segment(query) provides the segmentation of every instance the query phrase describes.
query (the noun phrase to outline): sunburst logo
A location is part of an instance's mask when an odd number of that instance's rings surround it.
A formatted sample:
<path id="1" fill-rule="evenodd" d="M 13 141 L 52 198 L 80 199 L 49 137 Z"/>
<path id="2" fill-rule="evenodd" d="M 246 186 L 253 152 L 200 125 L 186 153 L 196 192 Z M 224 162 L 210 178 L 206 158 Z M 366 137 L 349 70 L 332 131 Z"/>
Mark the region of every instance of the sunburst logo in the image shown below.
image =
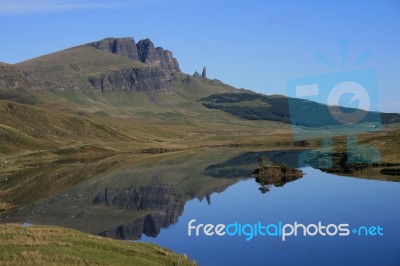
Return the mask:
<path id="1" fill-rule="evenodd" d="M 371 50 L 366 50 L 359 55 L 349 66 L 345 66 L 347 65 L 347 60 L 348 41 L 346 40 L 340 40 L 339 42 L 340 56 L 340 67 L 336 64 L 327 56 L 323 53 L 321 52 L 317 52 L 315 56 L 316 59 L 323 64 L 324 64 L 336 70 L 354 69 L 372 57 L 372 53 Z"/>
<path id="2" fill-rule="evenodd" d="M 330 150 L 333 136 L 348 136 L 348 151 L 357 151 L 357 161 L 366 162 L 380 162 L 380 152 L 371 146 L 363 145 L 357 145 L 357 134 L 380 130 L 382 126 L 379 108 L 378 92 L 376 74 L 373 69 L 355 70 L 371 57 L 371 51 L 366 51 L 360 54 L 353 63 L 347 64 L 347 49 L 348 45 L 346 41 L 339 41 L 340 56 L 339 65 L 319 51 L 316 55 L 316 59 L 334 70 L 332 73 L 315 76 L 294 78 L 287 81 L 287 90 L 289 98 L 289 106 L 292 128 L 292 135 L 294 140 L 322 139 L 323 149 Z M 354 160 L 353 153 L 347 156 L 348 162 Z M 332 166 L 328 162 L 327 167 Z"/>

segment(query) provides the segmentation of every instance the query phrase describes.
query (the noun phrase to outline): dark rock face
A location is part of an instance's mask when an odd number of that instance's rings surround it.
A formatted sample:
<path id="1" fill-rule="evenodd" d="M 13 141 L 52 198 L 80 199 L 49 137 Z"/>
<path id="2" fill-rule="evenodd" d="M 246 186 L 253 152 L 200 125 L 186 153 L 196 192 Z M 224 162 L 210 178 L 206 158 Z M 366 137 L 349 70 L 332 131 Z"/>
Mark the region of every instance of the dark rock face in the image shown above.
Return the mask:
<path id="1" fill-rule="evenodd" d="M 165 72 L 158 68 L 147 67 L 149 68 L 141 68 L 135 69 L 135 68 L 118 71 L 102 75 L 103 76 L 89 78 L 89 81 L 96 91 L 100 92 L 123 91 L 130 91 L 157 92 L 165 92 L 170 90 L 171 83 L 171 79 Z"/>
<path id="2" fill-rule="evenodd" d="M 135 187 L 128 189 L 123 190 L 119 189 L 115 189 L 107 188 L 102 191 L 98 192 L 93 201 L 93 203 L 98 204 L 103 203 L 109 206 L 112 206 L 124 209 L 145 210 L 149 210 L 162 208 L 166 208 L 172 205 L 179 200 L 176 194 L 175 189 L 175 185 L 169 184 L 161 184 L 144 187 Z"/>
<path id="3" fill-rule="evenodd" d="M 202 71 L 202 76 L 201 74 L 202 78 L 206 78 L 207 77 L 206 74 L 206 67 L 204 67 Z"/>
<path id="4" fill-rule="evenodd" d="M 91 43 L 89 45 L 94 47 L 98 49 L 104 50 L 115 54 L 118 54 L 126 56 L 132 59 L 133 60 L 139 60 L 137 48 L 135 42 L 133 38 L 108 38 L 103 40 Z"/>
<path id="5" fill-rule="evenodd" d="M 141 40 L 136 45 L 133 38 L 107 38 L 107 39 L 87 44 L 95 48 L 103 50 L 108 52 L 125 56 L 135 61 L 139 61 L 149 66 L 147 67 L 125 69 L 88 78 L 93 88 L 98 92 L 125 91 L 140 91 L 152 93 L 165 92 L 171 92 L 171 81 L 172 83 L 171 73 L 180 71 L 179 65 L 176 59 L 173 57 L 171 52 L 160 47 L 155 48 L 150 39 Z"/>
<path id="6" fill-rule="evenodd" d="M 114 229 L 104 231 L 99 234 L 101 236 L 110 237 L 116 239 L 120 239 L 139 240 L 144 233 L 146 236 L 155 237 L 160 233 L 161 229 L 166 227 L 177 222 L 179 217 L 183 212 L 183 208 L 184 202 L 180 202 L 182 203 L 172 206 L 170 209 L 168 206 L 165 210 L 149 214 L 144 217 L 144 219 L 139 219 L 134 221 L 130 223 L 120 225 Z"/>
<path id="7" fill-rule="evenodd" d="M 133 60 L 138 61 L 156 67 L 174 72 L 180 72 L 178 61 L 174 58 L 171 52 L 160 47 L 156 48 L 150 39 L 141 40 L 136 45 L 133 38 L 108 38 L 103 40 L 87 44 L 90 46 L 113 53 L 129 57 Z"/>
<path id="8" fill-rule="evenodd" d="M 148 64 L 155 66 L 175 72 L 180 72 L 179 65 L 176 59 L 173 57 L 171 52 L 160 47 L 155 48 L 154 45 L 150 39 L 146 39 L 138 42 L 137 47 L 139 60 L 143 63 Z"/>
<path id="9" fill-rule="evenodd" d="M 185 201 L 182 195 L 177 194 L 175 190 L 175 185 L 171 184 L 161 184 L 153 186 L 134 188 L 124 190 L 114 189 L 106 189 L 97 194 L 93 202 L 95 204 L 105 204 L 111 207 L 115 207 L 119 209 L 146 210 L 154 210 L 142 219 L 138 219 L 130 223 L 120 225 L 113 229 L 101 232 L 100 235 L 119 239 L 131 239 L 136 240 L 141 238 L 142 234 L 153 237 L 157 236 L 162 228 L 176 223 L 184 208 Z"/>

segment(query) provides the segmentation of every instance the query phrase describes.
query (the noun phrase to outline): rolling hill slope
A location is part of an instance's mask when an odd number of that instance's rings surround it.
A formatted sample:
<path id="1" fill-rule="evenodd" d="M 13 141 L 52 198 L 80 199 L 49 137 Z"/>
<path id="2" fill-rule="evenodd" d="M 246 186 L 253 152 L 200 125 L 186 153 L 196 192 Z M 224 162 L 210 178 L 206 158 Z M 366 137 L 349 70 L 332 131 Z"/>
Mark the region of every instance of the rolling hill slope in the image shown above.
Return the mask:
<path id="1" fill-rule="evenodd" d="M 266 120 L 277 121 L 287 123 L 291 123 L 290 111 L 296 113 L 296 119 L 297 125 L 308 127 L 318 127 L 341 124 L 333 118 L 328 109 L 327 105 L 302 99 L 290 98 L 278 95 L 270 96 L 252 93 L 224 93 L 222 94 L 217 94 L 202 98 L 202 102 L 205 107 L 213 109 L 217 109 L 248 120 Z M 368 112 L 364 111 L 362 114 L 364 117 L 362 122 L 376 123 L 381 122 L 384 124 L 400 123 L 400 114 L 388 113 Z M 358 109 L 341 107 L 343 113 L 353 113 Z"/>

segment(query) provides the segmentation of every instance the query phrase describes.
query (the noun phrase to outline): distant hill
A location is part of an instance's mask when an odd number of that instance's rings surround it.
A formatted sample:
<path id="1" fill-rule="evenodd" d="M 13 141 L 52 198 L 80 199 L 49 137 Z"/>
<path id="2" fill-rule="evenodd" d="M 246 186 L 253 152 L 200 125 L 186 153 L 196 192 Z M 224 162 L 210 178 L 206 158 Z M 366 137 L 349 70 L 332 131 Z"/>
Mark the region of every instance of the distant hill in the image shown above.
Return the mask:
<path id="1" fill-rule="evenodd" d="M 261 94 L 251 93 L 226 93 L 222 94 L 217 94 L 205 97 L 201 100 L 203 105 L 208 108 L 221 110 L 244 119 L 253 120 L 266 120 L 277 121 L 285 123 L 291 123 L 289 106 L 294 109 L 291 111 L 296 113 L 296 125 L 308 127 L 317 127 L 333 125 L 339 125 L 339 123 L 333 118 L 328 109 L 328 106 L 323 104 L 306 100 L 286 97 L 277 95 L 273 96 L 266 96 Z M 391 113 L 365 112 L 363 122 L 368 122 L 372 123 L 381 121 L 383 124 L 400 123 L 400 114 Z M 358 109 L 341 107 L 343 113 L 353 113 Z"/>
<path id="2" fill-rule="evenodd" d="M 238 117 L 248 120 L 264 120 L 291 123 L 290 117 L 289 104 L 297 115 L 296 122 L 298 126 L 315 127 L 339 124 L 332 117 L 326 105 L 301 99 L 290 98 L 283 96 L 269 96 L 236 89 L 217 80 L 210 80 L 206 78 L 206 69 L 201 75 L 196 71 L 193 76 L 181 72 L 178 61 L 171 52 L 160 47 L 155 47 L 150 39 L 140 40 L 137 44 L 133 38 L 107 38 L 102 40 L 82 45 L 22 62 L 10 67 L 14 69 L 20 69 L 21 77 L 13 75 L 22 84 L 35 84 L 39 87 L 66 97 L 75 104 L 88 106 L 88 102 L 94 106 L 98 100 L 114 109 L 123 99 L 114 100 L 120 96 L 98 97 L 99 93 L 122 92 L 132 92 L 128 105 L 136 106 L 151 103 L 173 105 L 184 102 L 192 102 L 201 99 L 202 105 L 210 109 L 220 110 Z M 381 120 L 384 124 L 399 123 L 400 118 L 399 114 L 387 113 L 368 112 L 361 115 L 365 115 L 364 122 L 376 122 Z M 341 108 L 344 113 L 350 113 L 356 110 L 352 108 Z M 86 93 L 85 95 L 76 95 L 76 91 Z"/>
<path id="3" fill-rule="evenodd" d="M 154 64 L 147 64 L 142 62 L 137 59 L 138 55 L 136 53 L 136 59 L 128 57 L 131 46 L 136 47 L 133 40 L 119 39 L 114 40 L 114 46 L 109 50 L 105 48 L 112 39 L 106 39 L 98 42 L 79 46 L 36 58 L 16 64 L 17 67 L 22 69 L 31 74 L 36 80 L 40 82 L 42 87 L 55 91 L 71 91 L 75 90 L 86 91 L 131 91 L 135 90 L 140 91 L 155 91 L 166 90 L 170 88 L 168 83 L 170 79 L 169 73 L 169 69 L 164 69 Z"/>
<path id="4" fill-rule="evenodd" d="M 298 125 L 305 126 L 315 126 L 335 123 L 329 114 L 326 105 L 282 96 L 268 96 L 245 90 L 239 90 L 218 80 L 208 79 L 205 67 L 200 75 L 197 71 L 192 75 L 181 72 L 178 61 L 171 52 L 155 45 L 149 39 L 141 40 L 136 43 L 133 38 L 108 38 L 85 44 L 35 58 L 12 65 L 0 63 L 0 155 L 37 151 L 55 152 L 66 147 L 78 153 L 81 149 L 97 151 L 100 147 L 113 152 L 123 151 L 157 149 L 181 149 L 189 147 L 249 144 L 269 144 L 290 143 L 290 123 L 289 100 L 303 118 Z M 382 119 L 385 124 L 396 123 L 400 121 L 398 114 L 382 114 Z M 375 121 L 380 113 L 367 113 L 367 121 Z"/>
<path id="5" fill-rule="evenodd" d="M 122 92 L 134 93 L 127 98 L 137 98 L 130 102 L 134 105 L 142 105 L 148 102 L 159 103 L 174 103 L 188 100 L 192 101 L 216 93 L 231 92 L 238 91 L 233 87 L 216 80 L 210 80 L 206 78 L 205 71 L 203 76 L 183 74 L 180 70 L 178 60 L 174 58 L 171 52 L 160 47 L 155 47 L 150 39 L 145 39 L 135 43 L 134 38 L 109 38 L 74 47 L 18 63 L 13 66 L 7 65 L 29 76 L 30 82 L 36 84 L 38 88 L 57 93 L 58 97 L 68 94 L 67 99 L 75 103 L 87 102 L 86 98 L 98 100 L 99 93 Z M 115 94 L 108 97 L 107 101 L 115 98 Z M 19 76 L 17 80 L 23 80 L 27 78 Z M 111 104 L 115 108 L 115 100 Z M 164 94 L 168 97 L 158 97 Z"/>

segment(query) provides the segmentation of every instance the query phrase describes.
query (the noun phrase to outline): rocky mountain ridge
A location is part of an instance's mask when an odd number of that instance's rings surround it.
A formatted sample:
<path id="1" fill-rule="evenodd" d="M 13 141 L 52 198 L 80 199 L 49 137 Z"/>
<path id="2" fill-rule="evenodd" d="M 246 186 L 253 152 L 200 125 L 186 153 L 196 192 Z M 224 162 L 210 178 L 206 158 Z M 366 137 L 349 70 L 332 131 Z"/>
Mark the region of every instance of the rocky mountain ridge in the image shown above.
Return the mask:
<path id="1" fill-rule="evenodd" d="M 148 39 L 141 40 L 136 44 L 133 37 L 129 37 L 127 38 L 108 38 L 95 42 L 87 44 L 89 46 L 116 54 L 121 55 L 128 57 L 133 60 L 142 62 L 142 63 L 157 67 L 174 72 L 180 72 L 179 64 L 176 58 L 174 58 L 171 51 L 165 50 L 161 47 L 155 47 L 152 41 Z"/>
<path id="2" fill-rule="evenodd" d="M 165 50 L 161 47 L 155 47 L 151 39 L 145 39 L 135 43 L 134 37 L 126 38 L 109 38 L 81 45 L 21 62 L 14 65 L 5 65 L 4 68 L 15 68 L 25 75 L 30 77 L 30 82 L 38 85 L 39 88 L 48 90 L 56 93 L 66 91 L 80 91 L 92 93 L 123 92 L 136 92 L 173 94 L 172 83 L 176 75 L 180 75 L 181 71 L 177 59 L 173 57 L 172 52 Z M 27 77 L 16 79 L 24 81 Z M 14 87 L 20 84 L 10 84 Z"/>

